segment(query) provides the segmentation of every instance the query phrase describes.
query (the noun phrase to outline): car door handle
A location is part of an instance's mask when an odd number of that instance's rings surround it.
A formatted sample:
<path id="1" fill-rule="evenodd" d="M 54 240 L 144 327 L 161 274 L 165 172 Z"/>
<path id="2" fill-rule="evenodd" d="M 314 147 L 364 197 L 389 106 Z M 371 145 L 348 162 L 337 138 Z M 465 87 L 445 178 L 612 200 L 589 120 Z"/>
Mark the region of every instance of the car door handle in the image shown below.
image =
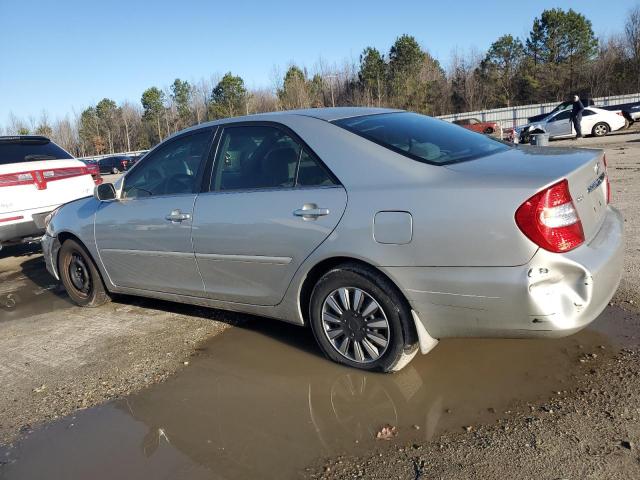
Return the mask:
<path id="1" fill-rule="evenodd" d="M 191 219 L 191 215 L 186 213 L 183 213 L 179 210 L 173 210 L 169 215 L 165 216 L 165 219 L 173 223 L 179 223 L 183 221 Z"/>
<path id="2" fill-rule="evenodd" d="M 325 208 L 319 208 L 316 204 L 312 203 L 302 205 L 304 206 L 300 209 L 296 209 L 293 213 L 295 216 L 299 216 L 306 220 L 314 220 L 319 217 L 328 215 L 330 213 L 329 209 Z"/>

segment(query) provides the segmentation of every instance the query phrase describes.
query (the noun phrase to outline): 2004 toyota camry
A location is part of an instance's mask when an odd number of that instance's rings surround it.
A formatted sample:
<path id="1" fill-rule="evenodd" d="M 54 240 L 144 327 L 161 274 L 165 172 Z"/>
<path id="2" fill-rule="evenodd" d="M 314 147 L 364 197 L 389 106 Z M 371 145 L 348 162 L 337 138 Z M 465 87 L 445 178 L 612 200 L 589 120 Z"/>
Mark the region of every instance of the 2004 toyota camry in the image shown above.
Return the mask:
<path id="1" fill-rule="evenodd" d="M 621 214 L 609 206 L 610 191 L 603 151 L 598 150 L 511 146 L 442 121 L 409 112 L 382 109 L 338 108 L 281 112 L 222 120 L 192 127 L 160 143 L 117 183 L 97 186 L 95 196 L 70 203 L 50 214 L 43 244 L 48 270 L 62 281 L 71 299 L 81 306 L 97 306 L 107 301 L 110 293 L 132 294 L 252 313 L 310 326 L 322 351 L 334 361 L 368 370 L 394 371 L 403 367 L 420 350 L 426 354 L 440 338 L 463 336 L 529 337 L 569 335 L 596 319 L 613 295 L 621 277 L 623 238 Z"/>

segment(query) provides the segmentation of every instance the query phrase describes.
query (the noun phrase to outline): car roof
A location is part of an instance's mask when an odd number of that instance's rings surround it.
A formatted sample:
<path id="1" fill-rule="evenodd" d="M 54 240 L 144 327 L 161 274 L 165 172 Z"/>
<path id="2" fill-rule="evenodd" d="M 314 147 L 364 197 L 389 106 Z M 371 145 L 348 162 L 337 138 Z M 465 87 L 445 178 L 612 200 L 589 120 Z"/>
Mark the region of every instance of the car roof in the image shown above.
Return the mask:
<path id="1" fill-rule="evenodd" d="M 248 121 L 273 121 L 277 122 L 283 119 L 284 116 L 299 116 L 310 117 L 325 121 L 331 121 L 362 116 L 389 113 L 402 112 L 405 110 L 384 108 L 360 107 L 324 107 L 320 108 L 312 108 L 288 110 L 262 113 L 236 117 L 231 117 L 212 121 L 199 124 L 178 132 L 172 136 L 210 126 Z"/>

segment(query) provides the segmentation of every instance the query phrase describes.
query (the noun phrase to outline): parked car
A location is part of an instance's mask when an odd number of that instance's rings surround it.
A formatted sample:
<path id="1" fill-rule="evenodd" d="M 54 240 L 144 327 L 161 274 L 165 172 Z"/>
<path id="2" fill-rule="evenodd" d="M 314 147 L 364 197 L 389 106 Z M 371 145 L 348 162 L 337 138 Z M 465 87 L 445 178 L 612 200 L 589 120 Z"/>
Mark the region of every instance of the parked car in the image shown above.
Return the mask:
<path id="1" fill-rule="evenodd" d="M 130 156 L 125 156 L 120 155 L 118 156 L 112 156 L 103 158 L 98 161 L 99 168 L 101 174 L 117 174 L 123 172 L 127 170 L 129 166 Z"/>
<path id="2" fill-rule="evenodd" d="M 489 121 L 487 122 L 483 122 L 475 118 L 470 118 L 466 119 L 456 120 L 451 122 L 462 127 L 480 133 L 489 134 L 493 134 L 496 132 L 500 132 L 500 127 L 498 123 Z"/>
<path id="3" fill-rule="evenodd" d="M 79 198 L 89 196 L 93 193 L 94 183 L 86 166 L 60 147 L 44 136 L 0 136 L 0 249 L 5 245 L 21 241 L 22 239 L 41 236 L 44 232 L 45 217 L 62 204 Z"/>
<path id="4" fill-rule="evenodd" d="M 97 160 L 83 159 L 78 159 L 86 165 L 89 172 L 94 180 L 94 183 L 97 185 L 102 184 L 103 180 L 101 176 L 99 166 Z"/>
<path id="5" fill-rule="evenodd" d="M 618 112 L 618 110 L 627 121 L 624 127 L 628 127 L 640 118 L 640 102 L 633 102 L 621 104 L 604 106 L 595 104 L 593 100 L 589 98 L 581 98 L 581 101 L 584 107 L 593 106 L 600 109 Z M 528 123 L 536 123 L 553 114 L 572 108 L 573 102 L 571 101 L 567 101 L 561 103 L 550 112 L 533 116 L 528 118 Z"/>
<path id="6" fill-rule="evenodd" d="M 590 149 L 539 149 L 516 147 L 424 115 L 396 110 L 364 108 L 320 108 L 225 119 L 202 124 L 177 133 L 153 149 L 117 183 L 97 186 L 95 196 L 65 205 L 51 216 L 42 244 L 48 270 L 62 282 L 73 302 L 90 308 L 107 302 L 111 293 L 139 295 L 250 313 L 310 326 L 322 351 L 333 361 L 368 370 L 395 371 L 406 365 L 419 349 L 426 354 L 440 338 L 466 336 L 523 337 L 565 336 L 582 329 L 601 313 L 616 290 L 622 272 L 623 238 L 621 215 L 609 205 L 610 190 L 603 151 Z"/>
<path id="7" fill-rule="evenodd" d="M 550 138 L 568 138 L 575 137 L 576 133 L 571 120 L 571 109 L 550 114 L 549 116 L 538 122 L 515 128 L 519 137 L 520 143 L 529 143 L 531 134 L 536 133 L 548 133 Z M 619 111 L 609 111 L 594 107 L 589 107 L 584 109 L 582 116 L 581 126 L 583 134 L 598 136 L 604 136 L 611 132 L 624 128 L 626 123 L 625 119 Z"/>
<path id="8" fill-rule="evenodd" d="M 146 151 L 144 152 L 139 154 L 131 157 L 129 157 L 128 168 L 130 168 L 134 166 L 147 152 Z"/>
<path id="9" fill-rule="evenodd" d="M 536 115 L 532 116 L 527 119 L 528 123 L 535 123 L 539 122 L 552 115 L 567 110 L 571 110 L 573 105 L 573 100 L 569 101 L 565 101 L 556 106 L 554 109 L 549 112 Z M 593 100 L 585 97 L 580 99 L 584 107 L 588 107 L 594 105 Z"/>

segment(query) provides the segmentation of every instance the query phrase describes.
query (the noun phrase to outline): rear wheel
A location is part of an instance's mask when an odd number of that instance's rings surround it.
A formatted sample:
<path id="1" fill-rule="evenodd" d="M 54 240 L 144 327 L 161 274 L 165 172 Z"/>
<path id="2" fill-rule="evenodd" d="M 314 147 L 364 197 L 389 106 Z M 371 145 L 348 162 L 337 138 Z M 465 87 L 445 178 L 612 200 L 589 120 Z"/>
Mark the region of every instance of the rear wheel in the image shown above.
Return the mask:
<path id="1" fill-rule="evenodd" d="M 597 137 L 602 137 L 606 135 L 610 132 L 610 128 L 609 125 L 603 122 L 602 122 L 595 124 L 592 130 L 592 134 Z"/>
<path id="2" fill-rule="evenodd" d="M 356 264 L 344 264 L 329 271 L 318 281 L 312 293 L 310 305 L 310 316 L 312 329 L 317 342 L 327 357 L 339 363 L 365 370 L 389 372 L 399 370 L 409 362 L 417 352 L 418 345 L 410 311 L 406 303 L 391 283 L 379 273 Z"/>
<path id="3" fill-rule="evenodd" d="M 484 134 L 492 134 L 494 133 L 494 129 L 491 127 L 487 127 L 486 129 L 485 127 Z"/>
<path id="4" fill-rule="evenodd" d="M 61 245 L 59 256 L 59 271 L 62 282 L 69 296 L 73 302 L 81 306 L 90 307 L 96 307 L 107 303 L 110 299 L 100 275 L 92 259 L 84 247 L 74 240 L 68 239 Z"/>

